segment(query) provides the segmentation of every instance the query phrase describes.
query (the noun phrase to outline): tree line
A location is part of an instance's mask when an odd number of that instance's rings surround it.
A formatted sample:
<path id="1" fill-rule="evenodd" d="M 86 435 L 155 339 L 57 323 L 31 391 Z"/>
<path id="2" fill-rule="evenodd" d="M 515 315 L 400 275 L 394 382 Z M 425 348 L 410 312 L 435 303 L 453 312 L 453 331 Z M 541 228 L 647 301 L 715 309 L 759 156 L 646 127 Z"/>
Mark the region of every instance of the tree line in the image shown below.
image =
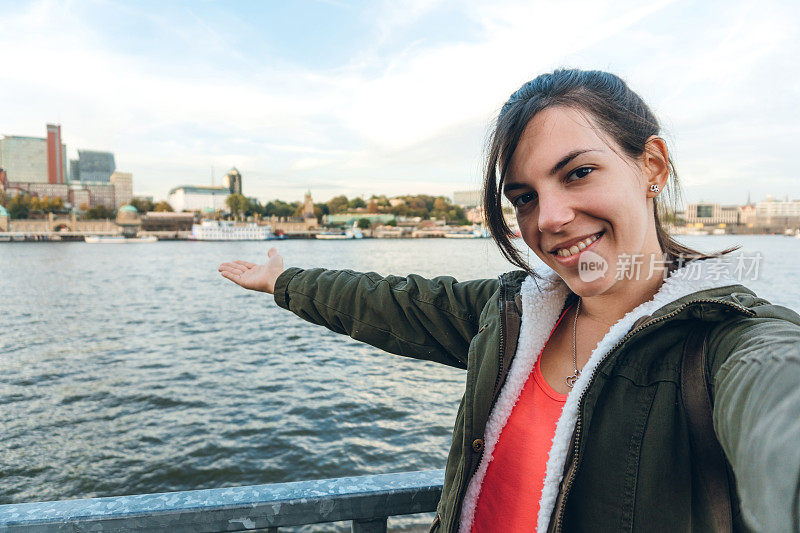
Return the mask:
<path id="1" fill-rule="evenodd" d="M 408 195 L 395 197 L 391 199 L 384 195 L 373 195 L 366 201 L 360 197 L 347 198 L 344 194 L 332 198 L 325 203 L 314 203 L 314 214 L 320 223 L 324 215 L 358 212 L 373 214 L 391 214 L 397 217 L 419 217 L 423 219 L 445 219 L 447 223 L 463 225 L 470 224 L 462 207 L 452 204 L 449 198 L 442 196 L 420 195 Z M 239 194 L 232 194 L 226 199 L 226 204 L 234 216 L 243 217 L 258 215 L 265 217 L 295 217 L 303 215 L 303 203 L 298 201 L 294 202 L 286 202 L 276 199 L 263 204 L 255 198 L 249 198 Z"/>
<path id="2" fill-rule="evenodd" d="M 433 218 L 444 219 L 447 223 L 465 225 L 469 223 L 462 207 L 454 205 L 448 197 L 425 195 L 405 195 L 390 199 L 383 195 L 373 195 L 367 201 L 360 197 L 347 198 L 344 194 L 332 198 L 326 202 L 314 204 L 314 214 L 321 224 L 323 215 L 357 212 L 373 214 L 391 214 L 397 217 L 419 217 L 425 220 Z M 282 218 L 303 216 L 303 202 L 288 202 L 275 199 L 262 204 L 257 198 L 249 198 L 239 194 L 232 194 L 227 198 L 226 204 L 235 218 L 243 218 L 256 215 L 268 218 L 274 216 Z M 7 196 L 0 190 L 0 204 L 6 208 L 11 219 L 18 219 L 43 217 L 50 213 L 67 215 L 70 211 L 59 196 L 52 198 L 27 195 Z M 172 212 L 172 206 L 166 201 L 155 202 L 146 198 L 135 198 L 129 202 L 140 214 L 151 211 Z M 84 204 L 79 207 L 80 219 L 97 219 L 114 218 L 117 211 L 101 205 L 90 208 Z"/>

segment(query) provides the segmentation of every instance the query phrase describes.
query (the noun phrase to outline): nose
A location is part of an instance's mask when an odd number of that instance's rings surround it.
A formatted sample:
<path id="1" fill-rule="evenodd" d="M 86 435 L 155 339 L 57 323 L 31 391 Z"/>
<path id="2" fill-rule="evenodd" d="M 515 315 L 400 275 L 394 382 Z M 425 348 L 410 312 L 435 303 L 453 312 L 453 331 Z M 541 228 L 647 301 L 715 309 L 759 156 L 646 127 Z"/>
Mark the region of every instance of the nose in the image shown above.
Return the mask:
<path id="1" fill-rule="evenodd" d="M 541 233 L 556 233 L 560 232 L 564 225 L 568 223 L 574 219 L 574 211 L 568 200 L 565 196 L 549 191 L 549 194 L 541 194 L 539 198 L 538 228 Z"/>

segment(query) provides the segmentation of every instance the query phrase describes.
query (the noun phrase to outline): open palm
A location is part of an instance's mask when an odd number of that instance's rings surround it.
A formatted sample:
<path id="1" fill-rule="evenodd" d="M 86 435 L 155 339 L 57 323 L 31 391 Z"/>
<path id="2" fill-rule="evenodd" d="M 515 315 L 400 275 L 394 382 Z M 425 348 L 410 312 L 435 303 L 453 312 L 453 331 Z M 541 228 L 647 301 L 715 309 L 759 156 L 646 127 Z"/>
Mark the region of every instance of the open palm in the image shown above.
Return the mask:
<path id="1" fill-rule="evenodd" d="M 222 276 L 230 280 L 246 289 L 266 292 L 272 294 L 274 291 L 275 282 L 284 269 L 282 257 L 273 246 L 268 252 L 268 261 L 264 264 L 257 264 L 241 260 L 223 263 L 219 266 L 218 270 Z"/>

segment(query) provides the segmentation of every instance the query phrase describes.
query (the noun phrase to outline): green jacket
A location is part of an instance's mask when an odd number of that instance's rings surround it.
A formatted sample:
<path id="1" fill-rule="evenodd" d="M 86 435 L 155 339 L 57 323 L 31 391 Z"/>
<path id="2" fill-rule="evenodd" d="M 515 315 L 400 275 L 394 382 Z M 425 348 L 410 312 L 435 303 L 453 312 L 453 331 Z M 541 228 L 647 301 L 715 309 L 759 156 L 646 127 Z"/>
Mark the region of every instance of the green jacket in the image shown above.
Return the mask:
<path id="1" fill-rule="evenodd" d="M 708 353 L 709 379 L 714 400 L 714 427 L 729 463 L 735 528 L 762 531 L 798 531 L 800 508 L 800 315 L 787 308 L 771 304 L 709 265 L 711 259 L 690 263 L 670 275 L 653 299 L 636 308 L 619 320 L 595 349 L 566 401 L 550 454 L 538 519 L 538 531 L 713 531 L 713 519 L 694 467 L 680 389 L 681 354 L 688 326 L 697 319 L 711 323 Z M 538 283 L 519 270 L 494 279 L 459 282 L 450 277 L 424 278 L 416 275 L 382 277 L 375 273 L 289 268 L 276 280 L 275 302 L 306 320 L 395 354 L 439 362 L 467 370 L 466 387 L 456 418 L 441 499 L 431 531 L 455 532 L 471 529 L 472 513 L 494 445 L 519 391 L 559 314 L 576 297 L 554 273 Z"/>

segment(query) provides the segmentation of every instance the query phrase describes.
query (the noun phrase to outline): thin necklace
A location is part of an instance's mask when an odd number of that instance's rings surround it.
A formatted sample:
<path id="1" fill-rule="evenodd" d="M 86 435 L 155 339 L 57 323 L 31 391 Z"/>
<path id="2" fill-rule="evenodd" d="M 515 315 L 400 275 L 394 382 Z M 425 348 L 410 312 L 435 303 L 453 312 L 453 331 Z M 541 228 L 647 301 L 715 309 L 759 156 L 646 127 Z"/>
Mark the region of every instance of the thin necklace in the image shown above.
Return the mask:
<path id="1" fill-rule="evenodd" d="M 568 387 L 572 388 L 580 375 L 580 370 L 577 369 L 576 346 L 576 342 L 577 320 L 580 309 L 581 304 L 581 300 L 579 296 L 576 308 L 576 312 L 574 321 L 573 334 L 573 361 L 574 371 L 573 375 L 566 377 L 565 381 Z"/>

